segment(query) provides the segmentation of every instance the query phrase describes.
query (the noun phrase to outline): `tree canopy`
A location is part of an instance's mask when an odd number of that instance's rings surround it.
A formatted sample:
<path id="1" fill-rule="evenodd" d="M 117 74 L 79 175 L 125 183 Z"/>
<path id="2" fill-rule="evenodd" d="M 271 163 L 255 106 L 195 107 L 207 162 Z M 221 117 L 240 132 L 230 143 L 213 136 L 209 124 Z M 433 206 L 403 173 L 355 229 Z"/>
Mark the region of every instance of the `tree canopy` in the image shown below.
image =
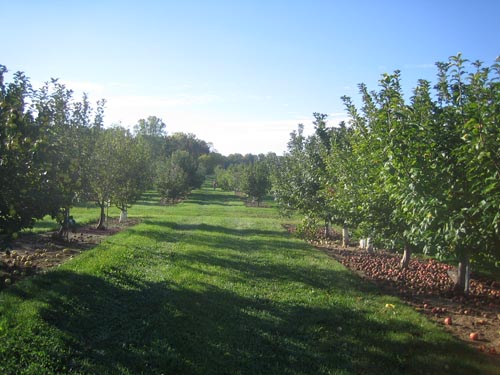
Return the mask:
<path id="1" fill-rule="evenodd" d="M 401 85 L 401 71 L 383 75 L 379 82 L 379 91 L 371 91 L 363 84 L 359 85 L 362 104 L 359 109 L 348 96 L 343 98 L 350 120 L 348 126 L 342 124 L 336 128 L 328 128 L 325 115 L 315 114 L 315 135 L 305 138 L 301 124 L 298 131 L 291 134 L 288 150 L 274 173 L 273 190 L 282 209 L 299 211 L 307 218 L 330 219 L 339 224 L 347 224 L 355 227 L 359 235 L 373 238 L 379 246 L 406 250 L 402 266 L 407 264 L 411 251 L 421 251 L 443 257 L 453 257 L 460 263 L 456 292 L 467 291 L 466 279 L 470 260 L 476 261 L 480 258 L 500 259 L 500 89 L 500 60 L 487 68 L 480 62 L 470 62 L 459 55 L 437 64 L 437 83 L 433 89 L 430 82 L 420 79 L 409 101 L 405 99 Z"/>
<path id="2" fill-rule="evenodd" d="M 134 127 L 134 133 L 121 126 L 104 127 L 105 100 L 99 100 L 93 107 L 85 93 L 80 101 L 74 99 L 73 92 L 55 79 L 50 80 L 38 89 L 33 89 L 29 80 L 23 72 L 14 73 L 11 83 L 6 81 L 7 68 L 0 65 L 0 185 L 0 242 L 7 243 L 22 229 L 32 227 L 35 221 L 47 215 L 54 217 L 61 225 L 60 235 L 67 230 L 70 207 L 80 200 L 89 200 L 95 202 L 101 210 L 98 228 L 104 228 L 105 206 L 116 205 L 122 212 L 122 219 L 126 219 L 126 211 L 141 195 L 144 191 L 173 171 L 184 180 L 183 193 L 200 186 L 205 176 L 205 168 L 200 165 L 199 158 L 204 156 L 205 164 L 213 169 L 218 159 L 207 156 L 211 153 L 209 144 L 191 134 L 177 133 L 167 135 L 165 122 L 156 116 L 140 119 Z M 161 171 L 160 166 L 168 166 L 167 171 Z"/>

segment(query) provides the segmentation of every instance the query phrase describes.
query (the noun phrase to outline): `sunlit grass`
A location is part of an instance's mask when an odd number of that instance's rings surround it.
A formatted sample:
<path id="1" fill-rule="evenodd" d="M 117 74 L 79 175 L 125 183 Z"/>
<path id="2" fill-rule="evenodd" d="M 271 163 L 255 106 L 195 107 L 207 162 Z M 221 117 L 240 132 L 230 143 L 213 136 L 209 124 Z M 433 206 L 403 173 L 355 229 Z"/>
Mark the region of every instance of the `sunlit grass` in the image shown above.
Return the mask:
<path id="1" fill-rule="evenodd" d="M 70 214 L 74 219 L 78 225 L 85 225 L 99 221 L 100 209 L 94 202 L 82 202 L 74 205 L 70 210 Z M 153 192 L 148 192 L 143 195 L 142 199 L 129 209 L 128 213 L 130 217 L 141 217 L 145 214 L 148 205 L 157 205 L 159 202 L 159 197 Z M 26 230 L 24 232 L 40 233 L 57 230 L 59 226 L 56 220 L 49 215 L 48 215 L 41 219 L 36 221 L 34 227 Z M 119 216 L 120 210 L 112 205 L 104 210 L 106 215 L 110 217 L 115 218 Z"/>
<path id="2" fill-rule="evenodd" d="M 174 206 L 162 206 L 154 193 L 150 193 L 130 210 L 130 215 L 143 217 L 142 223 L 103 241 L 101 245 L 49 273 L 19 283 L 0 294 L 0 368 L 4 374 L 78 373 L 83 374 L 478 374 L 497 374 L 478 354 L 470 350 L 397 299 L 382 294 L 329 257 L 287 233 L 273 208 L 246 207 L 241 199 L 232 194 L 206 188 L 194 192 L 184 202 Z"/>

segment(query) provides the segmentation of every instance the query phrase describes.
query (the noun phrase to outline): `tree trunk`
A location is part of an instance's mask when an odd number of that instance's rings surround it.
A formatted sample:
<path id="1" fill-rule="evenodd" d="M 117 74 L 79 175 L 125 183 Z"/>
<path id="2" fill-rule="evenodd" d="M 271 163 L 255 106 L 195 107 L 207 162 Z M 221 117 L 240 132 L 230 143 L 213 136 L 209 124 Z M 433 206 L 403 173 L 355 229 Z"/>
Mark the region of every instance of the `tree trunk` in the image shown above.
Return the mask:
<path id="1" fill-rule="evenodd" d="M 327 238 L 331 238 L 332 236 L 332 228 L 331 221 L 327 219 L 325 221 L 325 237 Z"/>
<path id="2" fill-rule="evenodd" d="M 119 223 L 123 223 L 127 222 L 128 215 L 127 208 L 125 207 L 123 208 L 121 208 L 120 214 Z"/>
<path id="3" fill-rule="evenodd" d="M 70 208 L 66 206 L 63 210 L 63 221 L 57 233 L 57 238 L 63 240 L 65 233 L 67 237 L 67 240 L 69 240 L 69 214 Z"/>
<path id="4" fill-rule="evenodd" d="M 60 226 L 57 232 L 57 238 L 62 239 L 64 235 L 65 229 L 65 223 L 63 220 L 63 222 Z"/>
<path id="5" fill-rule="evenodd" d="M 342 246 L 345 248 L 349 246 L 350 239 L 349 236 L 348 228 L 346 224 L 344 224 L 342 230 Z"/>
<path id="6" fill-rule="evenodd" d="M 402 258 L 400 262 L 400 268 L 405 269 L 407 269 L 411 258 L 412 252 L 412 250 L 409 244 L 405 241 L 404 248 L 404 252 Z"/>
<path id="7" fill-rule="evenodd" d="M 99 221 L 95 229 L 104 230 L 106 229 L 105 224 L 106 215 L 105 214 L 105 202 L 103 201 L 104 202 L 99 202 L 98 204 L 100 207 L 100 216 Z"/>
<path id="8" fill-rule="evenodd" d="M 458 265 L 457 276 L 454 287 L 454 293 L 460 295 L 467 295 L 469 292 L 470 267 L 470 261 L 468 253 L 464 252 L 460 255 L 460 260 Z"/>
<path id="9" fill-rule="evenodd" d="M 371 238 L 369 237 L 367 238 L 366 239 L 366 249 L 370 254 L 373 253 L 373 246 L 371 242 Z"/>

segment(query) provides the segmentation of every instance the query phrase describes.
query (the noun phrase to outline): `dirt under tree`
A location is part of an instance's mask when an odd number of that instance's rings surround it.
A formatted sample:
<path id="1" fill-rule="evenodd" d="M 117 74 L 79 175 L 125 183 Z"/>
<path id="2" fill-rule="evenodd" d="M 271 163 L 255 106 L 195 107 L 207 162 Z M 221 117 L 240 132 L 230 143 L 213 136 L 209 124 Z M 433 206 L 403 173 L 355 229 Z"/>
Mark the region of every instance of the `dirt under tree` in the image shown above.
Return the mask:
<path id="1" fill-rule="evenodd" d="M 68 232 L 62 239 L 57 231 L 38 234 L 25 233 L 12 243 L 11 247 L 1 253 L 0 258 L 0 289 L 7 287 L 25 277 L 44 272 L 49 269 L 57 266 L 87 250 L 91 249 L 100 243 L 107 237 L 123 230 L 138 223 L 138 219 L 129 219 L 124 223 L 119 223 L 119 218 L 109 218 L 106 230 L 96 229 L 95 223 L 90 224 L 76 228 L 73 232 Z"/>

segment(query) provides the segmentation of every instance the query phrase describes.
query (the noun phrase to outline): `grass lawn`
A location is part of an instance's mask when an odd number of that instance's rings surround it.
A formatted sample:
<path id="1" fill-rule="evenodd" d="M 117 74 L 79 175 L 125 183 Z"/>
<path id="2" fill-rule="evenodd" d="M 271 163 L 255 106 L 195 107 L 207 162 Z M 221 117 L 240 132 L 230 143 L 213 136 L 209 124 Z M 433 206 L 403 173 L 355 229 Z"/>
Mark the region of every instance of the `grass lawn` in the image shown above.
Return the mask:
<path id="1" fill-rule="evenodd" d="M 83 202 L 81 203 L 77 203 L 70 211 L 70 215 L 74 217 L 78 225 L 85 225 L 93 222 L 97 223 L 100 213 L 100 209 L 95 203 L 89 202 Z M 34 228 L 24 230 L 22 233 L 39 233 L 57 230 L 59 226 L 55 219 L 54 219 L 49 216 L 45 216 L 43 219 L 36 221 Z M 106 211 L 110 217 L 118 217 L 120 212 L 115 206 L 111 206 Z M 145 198 L 149 197 L 146 194 Z M 140 202 L 145 204 L 145 201 Z"/>
<path id="2" fill-rule="evenodd" d="M 383 295 L 323 253 L 288 234 L 282 226 L 275 209 L 247 207 L 233 194 L 207 188 L 196 191 L 184 202 L 175 206 L 160 206 L 155 195 L 149 195 L 130 210 L 130 216 L 143 217 L 142 223 L 107 239 L 100 245 L 52 271 L 20 282 L 0 294 L 0 370 L 2 374 L 44 374 L 67 373 L 94 374 L 496 374 L 500 372 L 484 356 L 460 343 L 395 298 Z"/>

